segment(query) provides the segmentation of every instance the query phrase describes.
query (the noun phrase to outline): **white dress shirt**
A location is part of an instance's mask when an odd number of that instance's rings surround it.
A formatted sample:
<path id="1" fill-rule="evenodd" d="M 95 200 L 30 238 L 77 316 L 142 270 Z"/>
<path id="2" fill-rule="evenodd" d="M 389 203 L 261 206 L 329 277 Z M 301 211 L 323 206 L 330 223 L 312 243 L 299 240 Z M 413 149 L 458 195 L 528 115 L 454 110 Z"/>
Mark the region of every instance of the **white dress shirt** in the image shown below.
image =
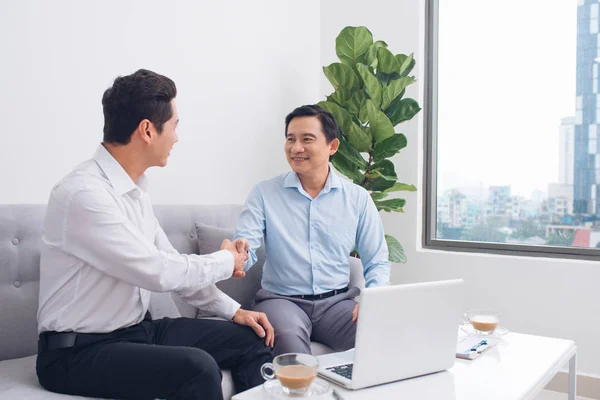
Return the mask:
<path id="1" fill-rule="evenodd" d="M 190 304 L 230 320 L 240 305 L 216 287 L 214 283 L 232 276 L 234 262 L 232 254 L 225 250 L 202 256 L 180 254 L 173 248 L 154 215 L 147 192 L 146 176 L 142 176 L 136 185 L 120 165 L 101 144 L 93 158 L 79 165 L 52 189 L 47 207 L 40 265 L 40 290 L 38 316 L 38 331 L 72 331 L 86 333 L 105 333 L 141 322 L 148 308 L 151 292 L 174 292 Z"/>

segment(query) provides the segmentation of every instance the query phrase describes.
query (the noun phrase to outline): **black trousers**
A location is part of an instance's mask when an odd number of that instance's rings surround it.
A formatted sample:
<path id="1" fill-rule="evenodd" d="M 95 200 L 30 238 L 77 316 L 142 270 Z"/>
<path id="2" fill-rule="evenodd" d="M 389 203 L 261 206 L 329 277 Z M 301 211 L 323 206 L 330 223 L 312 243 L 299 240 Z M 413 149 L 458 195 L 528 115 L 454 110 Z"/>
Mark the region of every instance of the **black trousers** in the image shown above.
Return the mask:
<path id="1" fill-rule="evenodd" d="M 171 399 L 176 400 L 209 399 L 222 400 L 221 369 L 231 370 L 236 391 L 243 391 L 265 382 L 259 373 L 261 365 L 272 360 L 272 351 L 250 328 L 230 322 L 184 318 L 152 320 L 147 317 L 144 321 L 136 325 L 106 334 L 78 334 L 74 347 L 46 350 L 38 353 L 36 369 L 40 384 L 49 391 L 66 394 L 115 399 Z M 53 334 L 45 331 L 41 336 Z"/>

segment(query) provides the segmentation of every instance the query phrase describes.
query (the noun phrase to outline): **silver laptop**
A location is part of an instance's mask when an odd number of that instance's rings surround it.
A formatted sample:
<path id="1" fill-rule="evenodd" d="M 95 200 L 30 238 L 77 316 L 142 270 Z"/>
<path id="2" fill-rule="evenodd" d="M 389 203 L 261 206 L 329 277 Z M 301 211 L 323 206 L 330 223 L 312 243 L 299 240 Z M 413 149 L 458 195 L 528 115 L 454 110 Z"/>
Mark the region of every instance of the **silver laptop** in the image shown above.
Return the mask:
<path id="1" fill-rule="evenodd" d="M 354 349 L 344 352 L 318 356 L 320 362 L 319 375 L 349 389 L 358 389 L 450 369 L 455 361 L 458 326 L 460 322 L 463 297 L 463 280 L 440 281 L 364 289 L 361 293 L 355 345 Z"/>

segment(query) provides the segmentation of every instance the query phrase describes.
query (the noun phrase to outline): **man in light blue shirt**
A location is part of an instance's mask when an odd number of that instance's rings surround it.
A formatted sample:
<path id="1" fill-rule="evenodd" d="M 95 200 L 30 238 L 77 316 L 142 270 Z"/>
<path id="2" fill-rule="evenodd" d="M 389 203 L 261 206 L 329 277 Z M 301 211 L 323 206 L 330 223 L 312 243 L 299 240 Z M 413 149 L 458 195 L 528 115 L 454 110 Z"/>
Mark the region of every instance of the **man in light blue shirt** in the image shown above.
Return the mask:
<path id="1" fill-rule="evenodd" d="M 336 175 L 329 161 L 339 147 L 337 123 L 332 115 L 318 106 L 303 106 L 296 109 L 286 117 L 286 157 L 293 171 L 256 185 L 250 194 L 238 221 L 235 238 L 248 240 L 249 257 L 244 270 L 250 269 L 257 259 L 256 252 L 264 240 L 266 251 L 261 290 L 256 295 L 255 310 L 266 313 L 275 330 L 275 354 L 294 352 L 310 353 L 310 341 L 317 341 L 338 350 L 344 350 L 354 347 L 358 304 L 352 299 L 359 294 L 359 288 L 348 288 L 350 274 L 349 255 L 355 248 L 360 255 L 367 287 L 388 284 L 390 266 L 382 222 L 369 193 L 363 188 Z"/>

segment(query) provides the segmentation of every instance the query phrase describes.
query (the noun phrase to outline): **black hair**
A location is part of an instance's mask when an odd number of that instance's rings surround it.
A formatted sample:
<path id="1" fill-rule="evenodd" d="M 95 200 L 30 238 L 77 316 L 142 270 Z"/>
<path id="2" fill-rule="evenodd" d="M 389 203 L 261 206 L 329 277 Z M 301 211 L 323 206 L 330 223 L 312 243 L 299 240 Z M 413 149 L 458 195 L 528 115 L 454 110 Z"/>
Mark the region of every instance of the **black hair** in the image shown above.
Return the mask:
<path id="1" fill-rule="evenodd" d="M 143 119 L 148 119 L 155 126 L 159 133 L 162 133 L 163 124 L 171 118 L 173 114 L 171 102 L 177 95 L 177 91 L 175 83 L 167 77 L 145 69 L 141 69 L 130 75 L 117 77 L 112 86 L 105 91 L 102 100 L 104 119 L 104 142 L 108 143 L 125 145 L 129 143 L 133 133 Z"/>
<path id="2" fill-rule="evenodd" d="M 333 115 L 317 105 L 304 105 L 295 109 L 285 117 L 285 134 L 287 137 L 288 126 L 293 119 L 299 117 L 312 116 L 316 116 L 321 123 L 324 135 L 328 144 L 338 137 L 338 125 Z"/>

